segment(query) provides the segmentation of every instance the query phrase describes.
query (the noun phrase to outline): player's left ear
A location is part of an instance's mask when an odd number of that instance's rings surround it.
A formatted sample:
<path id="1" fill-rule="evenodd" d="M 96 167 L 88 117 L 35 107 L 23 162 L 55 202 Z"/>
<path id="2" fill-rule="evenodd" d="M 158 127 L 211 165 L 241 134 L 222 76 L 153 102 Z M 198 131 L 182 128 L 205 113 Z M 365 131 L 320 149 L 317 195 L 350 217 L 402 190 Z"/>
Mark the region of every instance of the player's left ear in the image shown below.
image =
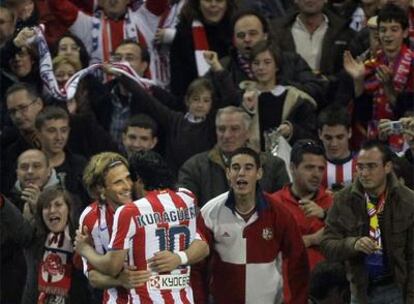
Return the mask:
<path id="1" fill-rule="evenodd" d="M 226 169 L 226 177 L 229 182 L 230 180 L 230 168 L 228 167 L 226 167 L 225 171 Z"/>
<path id="2" fill-rule="evenodd" d="M 263 169 L 261 168 L 259 168 L 257 172 L 257 180 L 260 180 L 262 178 L 263 174 Z"/>

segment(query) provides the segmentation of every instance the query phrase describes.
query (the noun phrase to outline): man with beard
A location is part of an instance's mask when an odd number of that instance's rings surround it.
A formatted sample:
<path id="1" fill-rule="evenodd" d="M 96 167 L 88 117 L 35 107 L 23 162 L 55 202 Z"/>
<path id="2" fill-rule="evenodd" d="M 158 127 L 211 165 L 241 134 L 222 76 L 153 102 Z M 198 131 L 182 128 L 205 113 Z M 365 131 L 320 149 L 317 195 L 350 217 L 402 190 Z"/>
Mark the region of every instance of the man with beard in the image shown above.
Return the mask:
<path id="1" fill-rule="evenodd" d="M 332 196 L 321 184 L 325 169 L 325 159 L 323 147 L 311 140 L 305 139 L 296 142 L 292 148 L 290 159 L 290 169 L 292 176 L 292 183 L 285 186 L 280 190 L 271 195 L 274 201 L 284 205 L 292 214 L 301 231 L 303 241 L 307 250 L 310 268 L 312 270 L 314 266 L 324 258 L 320 251 L 319 246 L 321 238 L 325 225 L 324 221 L 326 217 L 328 208 L 330 208 L 333 199 Z"/>

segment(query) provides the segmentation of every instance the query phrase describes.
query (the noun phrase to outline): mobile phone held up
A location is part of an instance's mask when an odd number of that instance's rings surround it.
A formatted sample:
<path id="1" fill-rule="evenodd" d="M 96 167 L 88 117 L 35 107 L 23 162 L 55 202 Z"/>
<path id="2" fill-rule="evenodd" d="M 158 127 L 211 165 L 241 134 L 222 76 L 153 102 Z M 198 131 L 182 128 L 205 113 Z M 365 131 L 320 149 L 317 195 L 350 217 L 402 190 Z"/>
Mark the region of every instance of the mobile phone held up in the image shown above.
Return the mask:
<path id="1" fill-rule="evenodd" d="M 403 127 L 400 121 L 391 121 L 390 123 L 391 129 L 391 133 L 396 134 L 401 134 L 403 130 Z"/>

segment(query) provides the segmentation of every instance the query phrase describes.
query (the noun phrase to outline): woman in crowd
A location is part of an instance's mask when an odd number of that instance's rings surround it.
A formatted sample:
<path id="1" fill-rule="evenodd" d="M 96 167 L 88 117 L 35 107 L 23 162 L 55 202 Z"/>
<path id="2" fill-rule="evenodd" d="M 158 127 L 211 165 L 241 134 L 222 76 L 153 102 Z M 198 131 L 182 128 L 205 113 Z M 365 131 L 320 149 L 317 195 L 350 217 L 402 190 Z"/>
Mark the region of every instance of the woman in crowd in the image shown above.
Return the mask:
<path id="1" fill-rule="evenodd" d="M 13 45 L 10 44 L 7 50 L 2 50 L 2 62 L 5 63 L 4 67 L 6 71 L 14 75 L 16 81 L 28 83 L 41 90 L 42 86 L 42 82 L 39 75 L 39 67 L 37 51 L 33 48 L 28 46 L 17 43 L 15 38 Z"/>
<path id="2" fill-rule="evenodd" d="M 188 86 L 194 79 L 204 74 L 198 72 L 198 68 L 203 65 L 202 55 L 196 55 L 196 51 L 200 50 L 199 45 L 203 46 L 202 50 L 209 50 L 217 52 L 219 58 L 226 56 L 231 45 L 231 36 L 232 30 L 231 23 L 231 19 L 236 7 L 234 0 L 217 0 L 213 1 L 207 0 L 188 0 L 182 10 L 175 37 L 170 50 L 171 88 L 171 92 L 180 97 L 184 96 Z"/>
<path id="3" fill-rule="evenodd" d="M 66 56 L 81 62 L 82 68 L 85 68 L 89 66 L 89 62 L 90 58 L 85 46 L 81 40 L 77 36 L 72 34 L 68 32 L 61 36 L 56 42 L 54 46 L 51 50 L 52 56 L 53 57 L 60 55 Z"/>
<path id="4" fill-rule="evenodd" d="M 253 47 L 251 53 L 251 68 L 257 82 L 256 89 L 248 91 L 244 94 L 242 105 L 249 114 L 253 115 L 252 137 L 250 141 L 254 147 L 264 149 L 264 133 L 270 130 L 275 129 L 292 144 L 298 139 L 309 138 L 314 138 L 316 134 L 316 102 L 308 94 L 293 87 L 279 85 L 276 78 L 278 59 L 278 53 L 276 47 L 266 41 L 262 41 Z"/>
<path id="5" fill-rule="evenodd" d="M 90 303 L 87 281 L 80 269 L 80 260 L 74 259 L 73 242 L 76 219 L 74 213 L 74 202 L 71 195 L 59 185 L 47 188 L 40 195 L 35 209 L 32 213 L 26 210 L 24 218 L 17 208 L 10 202 L 4 201 L 0 211 L 0 219 L 1 231 L 7 231 L 5 238 L 12 238 L 24 248 L 27 266 L 27 276 L 22 298 L 22 303 L 26 304 L 39 303 Z M 15 227 L 9 230 L 5 227 Z"/>
<path id="6" fill-rule="evenodd" d="M 54 104 L 67 108 L 71 115 L 70 125 L 71 129 L 68 145 L 72 152 L 83 155 L 87 158 L 97 153 L 104 151 L 117 151 L 117 148 L 111 139 L 109 134 L 97 123 L 96 118 L 91 109 L 90 101 L 102 94 L 102 84 L 94 75 L 88 74 L 80 82 L 74 98 L 70 100 L 59 100 L 49 95 L 46 99 L 48 104 Z M 59 88 L 63 88 L 65 84 L 71 76 L 81 69 L 83 64 L 87 64 L 87 57 L 86 50 L 82 43 L 75 36 L 67 35 L 58 41 L 57 46 L 57 55 L 52 62 L 54 75 L 58 84 Z M 35 35 L 35 31 L 29 28 L 24 28 L 15 39 L 16 46 L 22 46 L 26 48 L 31 38 Z M 73 40 L 76 44 L 72 44 Z"/>

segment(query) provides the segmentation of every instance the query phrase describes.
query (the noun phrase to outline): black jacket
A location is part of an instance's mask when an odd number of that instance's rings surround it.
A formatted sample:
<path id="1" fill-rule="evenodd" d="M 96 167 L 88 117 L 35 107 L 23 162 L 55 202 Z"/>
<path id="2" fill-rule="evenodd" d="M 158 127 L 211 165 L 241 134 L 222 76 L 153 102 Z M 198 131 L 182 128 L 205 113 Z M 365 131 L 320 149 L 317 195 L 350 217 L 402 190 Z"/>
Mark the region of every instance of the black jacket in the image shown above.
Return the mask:
<path id="1" fill-rule="evenodd" d="M 342 70 L 343 64 L 343 52 L 348 49 L 353 50 L 351 43 L 355 35 L 355 32 L 349 28 L 347 21 L 338 17 L 327 9 L 324 13 L 327 17 L 329 21 L 328 25 L 328 29 L 323 39 L 322 51 L 320 63 L 320 72 L 330 81 L 330 93 L 334 91 L 338 81 L 337 74 Z M 281 20 L 272 22 L 271 26 L 278 44 L 284 52 L 285 51 L 296 52 L 296 46 L 291 31 L 292 26 L 296 19 L 298 12 L 292 14 Z"/>
<path id="2" fill-rule="evenodd" d="M 198 77 L 197 69 L 194 52 L 194 44 L 192 34 L 192 26 L 191 22 L 183 20 L 177 25 L 177 31 L 170 50 L 171 92 L 178 97 L 181 98 L 185 95 L 187 88 L 191 82 Z M 232 33 L 230 21 L 225 18 L 221 21 L 223 22 L 213 25 L 204 24 L 204 27 L 209 45 L 209 49 L 218 53 L 218 57 L 221 58 L 229 54 L 228 53 L 231 45 L 231 37 Z"/>
<path id="3" fill-rule="evenodd" d="M 26 220 L 15 206 L 6 200 L 5 205 L 0 208 L 0 230 L 9 232 L 1 237 L 1 244 L 10 239 L 15 240 L 21 247 L 25 249 L 25 253 L 27 268 L 27 276 L 26 283 L 23 292 L 21 290 L 21 286 L 13 286 L 16 288 L 20 288 L 20 292 L 22 292 L 22 303 L 27 304 L 37 303 L 38 293 L 38 268 L 44 252 L 45 239 L 39 238 L 36 234 L 35 228 Z M 91 303 L 87 280 L 82 271 L 73 267 L 71 286 L 69 293 L 69 299 L 68 303 L 80 303 L 82 304 Z M 15 229 L 8 229 L 12 227 Z"/>
<path id="4" fill-rule="evenodd" d="M 324 11 L 324 13 L 327 17 L 329 21 L 328 25 L 328 29 L 323 40 L 321 60 L 320 63 L 320 71 L 326 76 L 330 76 L 336 74 L 342 69 L 343 63 L 343 51 L 350 48 L 351 42 L 355 35 L 355 32 L 349 28 L 347 22 L 329 11 Z M 296 49 L 293 37 L 291 31 L 292 26 L 296 19 L 298 12 L 296 12 L 283 19 L 272 23 L 272 30 L 274 31 L 278 44 L 282 49 L 284 51 L 296 52 Z"/>
<path id="5" fill-rule="evenodd" d="M 293 86 L 309 94 L 317 102 L 319 107 L 325 104 L 325 96 L 328 83 L 321 77 L 313 73 L 306 61 L 299 55 L 293 52 L 281 52 L 281 57 L 277 63 L 278 67 L 277 78 L 278 83 L 282 85 L 288 85 Z M 222 58 L 221 63 L 226 70 L 229 71 L 234 82 L 237 86 L 242 81 L 250 79 L 248 76 L 240 66 L 237 59 L 237 51 L 233 48 L 230 55 Z"/>

